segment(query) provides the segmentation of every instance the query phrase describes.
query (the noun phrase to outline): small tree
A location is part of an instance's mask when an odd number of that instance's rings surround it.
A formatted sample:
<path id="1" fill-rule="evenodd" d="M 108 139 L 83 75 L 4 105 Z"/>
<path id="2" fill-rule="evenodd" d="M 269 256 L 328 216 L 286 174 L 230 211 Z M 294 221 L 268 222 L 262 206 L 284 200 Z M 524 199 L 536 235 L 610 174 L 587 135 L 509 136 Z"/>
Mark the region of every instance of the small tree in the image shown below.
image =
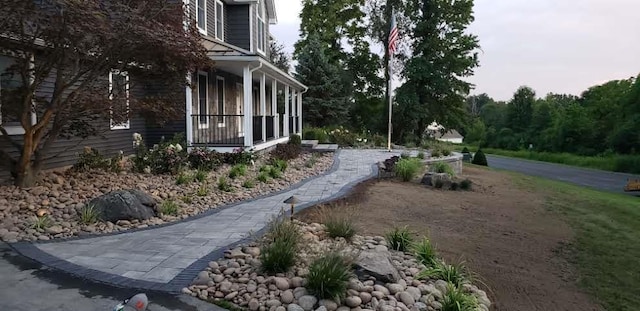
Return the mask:
<path id="1" fill-rule="evenodd" d="M 484 166 L 488 166 L 488 163 L 486 157 L 484 153 L 480 148 L 475 154 L 472 160 L 472 164 Z"/>
<path id="2" fill-rule="evenodd" d="M 269 56 L 271 64 L 272 63 L 277 67 L 289 74 L 290 68 L 290 63 L 291 59 L 289 54 L 284 50 L 284 45 L 272 39 L 269 46 L 270 50 Z"/>
<path id="3" fill-rule="evenodd" d="M 16 79 L 18 86 L 2 94 L 2 117 L 17 121 L 24 130 L 22 137 L 9 136 L 6 128 L 0 123 L 0 137 L 16 149 L 17 155 L 6 150 L 0 150 L 0 162 L 8 167 L 18 186 L 31 186 L 44 162 L 55 155 L 49 155 L 51 146 L 60 137 L 66 138 L 77 137 L 84 138 L 100 134 L 100 129 L 111 120 L 117 123 L 141 112 L 159 122 L 178 116 L 184 109 L 184 91 L 187 73 L 199 68 L 205 68 L 211 65 L 194 25 L 185 25 L 185 8 L 180 1 L 162 0 L 134 1 L 102 0 L 77 1 L 57 0 L 34 1 L 14 0 L 0 0 L 0 46 L 5 47 L 4 53 L 14 59 L 14 63 L 5 71 Z M 136 81 L 143 81 L 142 89 L 147 96 L 125 98 L 107 90 L 109 72 L 115 72 L 117 76 L 125 72 Z M 128 101 L 125 109 L 114 109 L 122 99 Z M 42 95 L 43 86 L 50 87 L 50 94 Z"/>

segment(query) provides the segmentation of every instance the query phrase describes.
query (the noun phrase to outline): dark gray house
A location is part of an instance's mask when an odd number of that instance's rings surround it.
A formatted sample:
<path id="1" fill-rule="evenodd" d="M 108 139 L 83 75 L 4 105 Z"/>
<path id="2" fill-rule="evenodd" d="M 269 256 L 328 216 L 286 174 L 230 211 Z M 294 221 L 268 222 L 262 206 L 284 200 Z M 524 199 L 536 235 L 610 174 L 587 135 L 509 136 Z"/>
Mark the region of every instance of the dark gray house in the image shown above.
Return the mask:
<path id="1" fill-rule="evenodd" d="M 84 146 L 91 146 L 107 156 L 122 151 L 127 154 L 133 152 L 132 137 L 134 133 L 141 133 L 148 144 L 157 143 L 161 137 L 170 137 L 177 133 L 186 133 L 188 147 L 206 147 L 222 152 L 228 152 L 241 147 L 258 151 L 288 140 L 292 133 L 302 133 L 302 95 L 307 88 L 291 76 L 269 62 L 269 27 L 277 22 L 274 0 L 183 0 L 187 6 L 186 19 L 197 25 L 210 58 L 215 61 L 215 69 L 195 72 L 191 75 L 193 88 L 184 88 L 184 102 L 186 110 L 184 117 L 161 128 L 149 124 L 143 118 L 131 115 L 128 120 L 122 122 L 104 121 L 104 135 L 83 140 L 77 139 L 59 139 L 52 148 L 51 153 L 56 156 L 47 161 L 45 169 L 67 166 L 73 164 Z M 3 112 L 2 89 L 10 89 L 16 81 L 2 74 L 12 63 L 12 58 L 0 52 L 0 125 L 18 141 L 23 131 L 17 120 L 12 120 Z M 104 72 L 110 90 L 133 96 L 145 89 L 129 88 L 129 77 L 126 73 L 114 72 Z M 0 149 L 14 151 L 8 143 L 0 138 Z M 0 165 L 0 182 L 10 174 Z M 277 105 L 278 94 L 285 98 L 285 105 Z M 47 93 L 46 83 L 40 93 Z"/>

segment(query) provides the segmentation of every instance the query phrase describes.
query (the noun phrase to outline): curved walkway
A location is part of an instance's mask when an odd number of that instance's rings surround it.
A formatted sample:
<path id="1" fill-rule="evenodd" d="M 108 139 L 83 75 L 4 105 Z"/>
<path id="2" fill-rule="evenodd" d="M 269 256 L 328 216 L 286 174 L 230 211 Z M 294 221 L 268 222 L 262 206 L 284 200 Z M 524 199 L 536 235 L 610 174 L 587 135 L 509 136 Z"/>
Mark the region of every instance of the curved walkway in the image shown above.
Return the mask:
<path id="1" fill-rule="evenodd" d="M 179 223 L 137 231 L 87 238 L 45 243 L 18 243 L 11 245 L 20 253 L 45 265 L 96 281 L 129 288 L 175 292 L 188 285 L 207 265 L 209 261 L 220 258 L 226 249 L 245 242 L 261 233 L 270 220 L 278 214 L 284 206 L 283 201 L 294 194 L 301 202 L 296 209 L 300 209 L 344 195 L 356 184 L 375 175 L 376 171 L 374 164 L 395 154 L 380 150 L 339 150 L 335 155 L 335 161 L 331 170 L 320 176 L 308 179 L 284 191 L 241 203 L 217 209 Z"/>

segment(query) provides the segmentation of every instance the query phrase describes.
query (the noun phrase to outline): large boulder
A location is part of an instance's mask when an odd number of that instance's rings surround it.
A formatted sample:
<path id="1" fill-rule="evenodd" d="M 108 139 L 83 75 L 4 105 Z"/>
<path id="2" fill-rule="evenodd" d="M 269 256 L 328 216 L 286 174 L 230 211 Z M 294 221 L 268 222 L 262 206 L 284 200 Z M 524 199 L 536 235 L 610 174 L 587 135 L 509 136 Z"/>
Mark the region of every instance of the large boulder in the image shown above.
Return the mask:
<path id="1" fill-rule="evenodd" d="M 155 216 L 155 212 L 154 208 L 157 204 L 155 200 L 144 192 L 137 190 L 117 190 L 94 199 L 89 202 L 100 214 L 101 219 L 105 221 L 116 222 L 119 220 L 146 220 Z"/>
<path id="2" fill-rule="evenodd" d="M 356 272 L 359 274 L 366 274 L 375 277 L 377 281 L 388 283 L 396 283 L 400 278 L 397 268 L 393 265 L 390 259 L 390 253 L 387 251 L 378 252 L 366 251 L 360 252 L 360 254 L 355 264 Z"/>

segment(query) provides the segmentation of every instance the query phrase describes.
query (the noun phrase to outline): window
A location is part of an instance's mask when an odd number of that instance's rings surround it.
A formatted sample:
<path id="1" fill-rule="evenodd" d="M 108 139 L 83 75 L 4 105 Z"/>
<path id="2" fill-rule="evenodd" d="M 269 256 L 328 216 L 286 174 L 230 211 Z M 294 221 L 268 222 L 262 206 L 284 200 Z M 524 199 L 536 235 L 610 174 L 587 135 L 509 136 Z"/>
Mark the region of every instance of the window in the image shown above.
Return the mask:
<path id="1" fill-rule="evenodd" d="M 109 98 L 111 102 L 110 112 L 111 114 L 110 127 L 112 130 L 125 129 L 130 129 L 129 108 L 129 77 L 127 72 L 115 70 L 112 70 L 109 74 Z"/>
<path id="2" fill-rule="evenodd" d="M 225 102 L 225 81 L 223 77 L 217 77 L 216 91 L 217 97 L 217 104 L 218 122 L 218 126 L 219 126 L 223 127 L 225 122 L 224 116 L 225 112 L 224 110 Z"/>
<path id="3" fill-rule="evenodd" d="M 199 118 L 198 122 L 199 124 L 199 128 L 208 128 L 209 124 L 207 92 L 208 81 L 206 73 L 198 73 L 198 112 Z"/>
<path id="4" fill-rule="evenodd" d="M 23 84 L 20 75 L 16 72 L 16 59 L 9 57 L 0 55 L 0 125 L 9 126 L 21 127 L 19 120 L 21 115 L 21 102 L 20 89 Z"/>
<path id="5" fill-rule="evenodd" d="M 257 29 L 258 51 L 264 53 L 266 49 L 266 41 L 265 30 L 266 32 L 265 14 L 264 1 L 260 1 L 258 4 L 258 14 Z"/>
<path id="6" fill-rule="evenodd" d="M 224 7 L 222 1 L 218 0 L 216 0 L 216 26 L 215 37 L 220 40 L 224 40 Z"/>
<path id="7" fill-rule="evenodd" d="M 197 26 L 201 33 L 205 34 L 206 36 L 207 32 L 207 22 L 206 17 L 207 19 L 206 8 L 207 10 L 206 4 L 206 0 L 196 0 L 196 18 Z"/>

